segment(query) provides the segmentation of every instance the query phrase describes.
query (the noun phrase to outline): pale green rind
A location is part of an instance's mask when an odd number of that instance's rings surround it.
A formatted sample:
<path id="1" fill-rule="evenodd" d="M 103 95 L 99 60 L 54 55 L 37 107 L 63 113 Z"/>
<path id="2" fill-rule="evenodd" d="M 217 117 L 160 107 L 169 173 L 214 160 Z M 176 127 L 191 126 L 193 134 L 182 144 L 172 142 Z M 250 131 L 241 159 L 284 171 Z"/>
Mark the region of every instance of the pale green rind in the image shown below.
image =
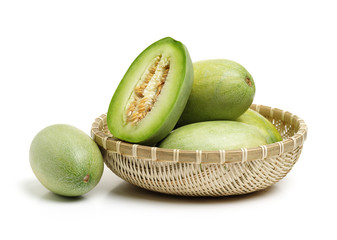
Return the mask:
<path id="1" fill-rule="evenodd" d="M 36 135 L 31 144 L 29 155 L 31 168 L 38 179 L 47 189 L 57 194 L 65 196 L 79 196 L 88 192 L 97 185 L 102 175 L 104 167 L 102 155 L 97 145 L 90 137 L 80 130 L 69 125 L 61 124 L 57 124 L 45 128 Z M 89 180 L 86 184 L 83 180 L 88 173 L 90 175 Z"/>
<path id="2" fill-rule="evenodd" d="M 186 105 L 192 87 L 193 79 L 193 66 L 188 52 L 185 46 L 181 43 L 171 38 L 165 38 L 156 42 L 143 51 L 134 61 L 131 65 L 120 83 L 111 100 L 107 116 L 107 122 L 110 132 L 116 137 L 122 140 L 135 143 L 139 143 L 149 145 L 153 145 L 165 137 L 174 127 Z M 124 116 L 125 112 L 125 107 L 139 78 L 151 61 L 162 52 L 171 56 L 171 62 L 170 71 L 166 82 L 157 101 L 151 111 L 136 125 L 126 124 Z"/>
<path id="3" fill-rule="evenodd" d="M 181 126 L 189 123 L 216 120 L 234 120 L 247 110 L 253 101 L 255 94 L 255 84 L 253 78 L 245 68 L 239 64 L 230 60 L 220 59 L 214 60 L 206 60 L 193 63 L 194 71 L 194 80 L 191 93 L 185 109 L 178 122 L 177 126 Z M 251 79 L 252 86 L 248 86 L 245 80 L 247 78 Z"/>
<path id="4" fill-rule="evenodd" d="M 280 134 L 272 123 L 267 119 L 257 112 L 251 109 L 249 109 L 237 119 L 235 120 L 237 121 L 252 125 L 257 127 L 258 129 L 263 135 L 266 139 L 269 144 L 272 143 L 279 142 L 277 141 L 282 141 L 282 138 Z"/>
<path id="5" fill-rule="evenodd" d="M 233 150 L 243 148 L 257 147 L 261 145 L 267 144 L 266 140 L 258 130 L 253 126 L 244 123 L 233 121 L 211 121 L 207 122 L 199 122 L 183 126 L 171 132 L 163 141 L 159 143 L 158 147 L 171 149 L 194 150 L 205 150 L 209 151 L 218 150 Z"/>

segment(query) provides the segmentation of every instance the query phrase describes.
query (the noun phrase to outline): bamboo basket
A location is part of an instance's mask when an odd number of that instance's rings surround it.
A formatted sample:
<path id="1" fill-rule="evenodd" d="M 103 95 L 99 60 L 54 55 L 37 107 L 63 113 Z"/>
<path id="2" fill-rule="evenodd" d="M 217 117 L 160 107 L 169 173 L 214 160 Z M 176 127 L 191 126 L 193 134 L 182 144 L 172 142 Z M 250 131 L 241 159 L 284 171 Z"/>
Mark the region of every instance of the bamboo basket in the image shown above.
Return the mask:
<path id="1" fill-rule="evenodd" d="M 254 104 L 250 107 L 264 116 L 273 123 L 282 136 L 283 141 L 254 148 L 243 148 L 235 150 L 203 151 L 199 150 L 193 151 L 152 147 L 128 143 L 113 137 L 107 128 L 106 113 L 98 117 L 92 125 L 91 131 L 92 137 L 101 149 L 106 166 L 121 178 L 130 183 L 146 189 L 167 194 L 191 196 L 223 196 L 245 194 L 265 189 L 282 179 L 292 168 L 299 158 L 305 140 L 307 136 L 307 127 L 304 121 L 292 113 L 278 109 Z"/>

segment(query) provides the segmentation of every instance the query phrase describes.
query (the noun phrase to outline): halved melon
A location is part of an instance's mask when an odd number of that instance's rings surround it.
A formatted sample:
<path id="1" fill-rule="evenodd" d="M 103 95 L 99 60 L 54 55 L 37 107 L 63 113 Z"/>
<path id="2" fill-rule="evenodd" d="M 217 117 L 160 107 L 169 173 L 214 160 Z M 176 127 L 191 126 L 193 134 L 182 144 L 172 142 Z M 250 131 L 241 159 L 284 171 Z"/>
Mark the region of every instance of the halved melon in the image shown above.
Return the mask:
<path id="1" fill-rule="evenodd" d="M 107 116 L 107 120 L 108 128 L 114 136 L 122 140 L 134 143 L 139 143 L 151 145 L 155 144 L 169 134 L 174 127 L 184 109 L 190 94 L 193 82 L 193 66 L 187 49 L 182 43 L 168 37 L 154 43 L 144 50 L 133 62 L 122 79 L 111 100 Z"/>

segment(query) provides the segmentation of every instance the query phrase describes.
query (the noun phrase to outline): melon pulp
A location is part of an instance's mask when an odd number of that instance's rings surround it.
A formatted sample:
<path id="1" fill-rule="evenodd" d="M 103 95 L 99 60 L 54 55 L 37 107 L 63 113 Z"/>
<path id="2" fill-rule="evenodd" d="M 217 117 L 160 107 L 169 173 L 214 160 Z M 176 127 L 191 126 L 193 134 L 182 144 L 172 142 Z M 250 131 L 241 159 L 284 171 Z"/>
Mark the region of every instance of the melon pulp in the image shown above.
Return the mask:
<path id="1" fill-rule="evenodd" d="M 187 49 L 182 43 L 168 37 L 154 43 L 147 48 L 136 58 L 127 71 L 117 88 L 111 100 L 108 111 L 107 118 L 107 122 L 109 130 L 115 137 L 128 142 L 152 145 L 164 138 L 174 127 L 184 109 L 191 91 L 193 80 L 193 66 Z"/>

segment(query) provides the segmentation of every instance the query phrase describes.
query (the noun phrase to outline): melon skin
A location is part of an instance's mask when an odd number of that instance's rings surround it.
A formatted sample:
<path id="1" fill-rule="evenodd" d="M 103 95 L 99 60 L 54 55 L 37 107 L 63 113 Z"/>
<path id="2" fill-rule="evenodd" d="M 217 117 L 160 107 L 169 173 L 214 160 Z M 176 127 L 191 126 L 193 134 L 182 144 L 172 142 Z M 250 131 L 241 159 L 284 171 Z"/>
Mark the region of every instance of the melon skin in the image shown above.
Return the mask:
<path id="1" fill-rule="evenodd" d="M 251 109 L 248 109 L 245 113 L 240 116 L 236 121 L 241 122 L 255 126 L 266 139 L 268 144 L 274 143 L 280 141 L 282 141 L 282 137 L 281 135 L 273 124 L 267 119 L 263 116 L 257 112 Z"/>
<path id="2" fill-rule="evenodd" d="M 204 60 L 193 63 L 194 73 L 194 80 L 191 93 L 185 108 L 178 122 L 177 127 L 196 122 L 219 120 L 234 120 L 246 111 L 252 103 L 255 95 L 255 85 L 252 75 L 241 65 L 233 61 L 224 59 L 216 59 L 212 60 Z"/>
<path id="3" fill-rule="evenodd" d="M 233 150 L 243 148 L 249 148 L 267 144 L 265 137 L 260 133 L 256 127 L 244 123 L 233 121 L 208 121 L 204 122 L 200 122 L 186 125 L 176 129 L 169 134 L 165 139 L 158 144 L 158 147 L 171 149 L 192 150 L 203 150 L 207 151 L 224 150 Z"/>
<path id="4" fill-rule="evenodd" d="M 186 105 L 192 88 L 193 80 L 193 65 L 188 51 L 185 45 L 180 42 L 169 37 L 166 37 L 152 44 L 143 51 L 138 56 L 132 63 L 119 84 L 111 99 L 107 115 L 107 124 L 109 129 L 113 136 L 126 142 L 137 143 L 145 145 L 153 146 L 169 134 L 176 124 L 182 113 Z M 146 69 L 146 64 L 160 54 L 166 54 L 172 57 L 172 63 L 168 78 L 157 101 L 150 112 L 136 125 L 128 124 L 125 120 L 125 116 L 126 106 L 133 92 L 135 86 L 141 75 Z"/>
<path id="5" fill-rule="evenodd" d="M 64 124 L 56 124 L 47 127 L 40 131 L 34 138 L 30 146 L 29 157 L 31 167 L 35 175 L 40 182 L 44 186 L 49 190 L 59 195 L 70 197 L 74 197 L 82 195 L 90 191 L 97 185 L 101 178 L 104 167 L 102 155 L 96 143 L 86 134 L 82 131 L 72 126 Z"/>

